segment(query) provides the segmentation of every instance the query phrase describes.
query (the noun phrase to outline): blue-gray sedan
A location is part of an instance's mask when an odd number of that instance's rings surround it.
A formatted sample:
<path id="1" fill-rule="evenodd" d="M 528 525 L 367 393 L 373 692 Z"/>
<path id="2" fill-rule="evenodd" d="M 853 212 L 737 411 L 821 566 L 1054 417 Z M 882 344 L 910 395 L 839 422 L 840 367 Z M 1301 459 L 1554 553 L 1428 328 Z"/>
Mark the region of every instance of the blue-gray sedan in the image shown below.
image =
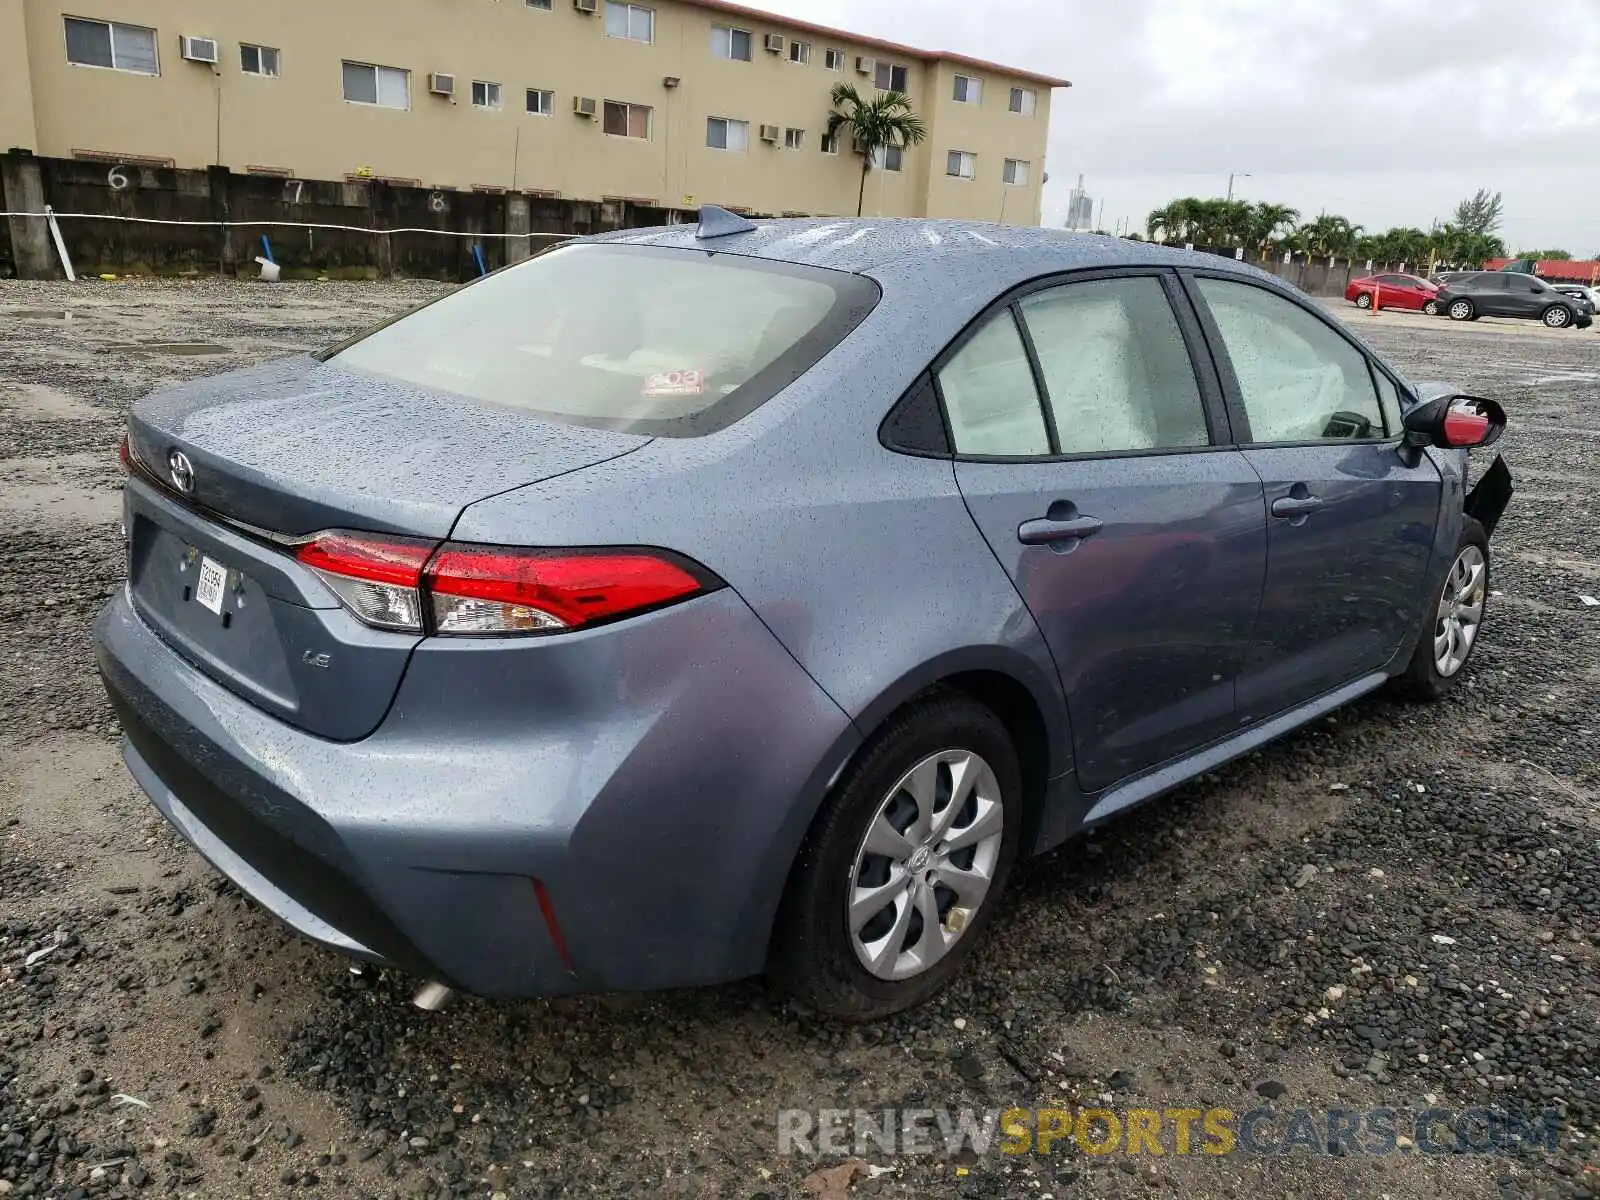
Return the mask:
<path id="1" fill-rule="evenodd" d="M 311 939 L 447 988 L 503 997 L 705 984 L 768 971 L 821 1011 L 866 1018 L 920 1002 L 950 979 L 993 918 L 1012 863 L 1392 681 L 1425 698 L 1451 688 L 1484 626 L 1489 535 L 1511 492 L 1498 457 L 1468 491 L 1466 447 L 1493 442 L 1505 420 L 1495 403 L 1411 385 L 1300 293 L 1241 263 L 1094 236 L 949 221 L 749 221 L 708 209 L 701 224 L 581 239 L 499 272 L 336 348 L 155 393 L 135 406 L 123 448 L 128 582 L 98 619 L 99 659 L 134 778 L 173 825 L 240 888 Z"/>

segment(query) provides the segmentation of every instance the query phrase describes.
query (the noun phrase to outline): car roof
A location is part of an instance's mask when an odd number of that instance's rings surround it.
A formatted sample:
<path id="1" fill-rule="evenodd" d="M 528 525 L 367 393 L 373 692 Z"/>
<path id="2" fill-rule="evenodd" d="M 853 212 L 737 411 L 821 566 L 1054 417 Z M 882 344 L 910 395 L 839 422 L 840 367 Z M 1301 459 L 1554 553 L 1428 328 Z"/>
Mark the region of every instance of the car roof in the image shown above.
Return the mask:
<path id="1" fill-rule="evenodd" d="M 701 239 L 694 224 L 607 233 L 579 240 L 708 250 L 884 277 L 888 273 L 906 282 L 921 276 L 942 281 L 969 268 L 1000 288 L 1056 272 L 1132 266 L 1188 266 L 1271 279 L 1270 275 L 1239 261 L 1197 251 L 1186 251 L 1104 234 L 1079 233 L 1041 227 L 943 219 L 889 218 L 789 218 L 757 221 L 751 230 Z"/>

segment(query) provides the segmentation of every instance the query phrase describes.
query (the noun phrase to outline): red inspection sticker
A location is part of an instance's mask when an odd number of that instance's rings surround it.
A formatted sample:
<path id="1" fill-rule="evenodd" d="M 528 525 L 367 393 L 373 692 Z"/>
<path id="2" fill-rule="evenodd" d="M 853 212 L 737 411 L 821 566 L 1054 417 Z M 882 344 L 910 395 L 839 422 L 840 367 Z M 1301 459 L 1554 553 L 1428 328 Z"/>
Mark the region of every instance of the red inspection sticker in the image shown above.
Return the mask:
<path id="1" fill-rule="evenodd" d="M 650 396 L 701 395 L 704 389 L 705 371 L 698 369 L 689 369 L 652 374 L 647 377 L 641 395 Z"/>

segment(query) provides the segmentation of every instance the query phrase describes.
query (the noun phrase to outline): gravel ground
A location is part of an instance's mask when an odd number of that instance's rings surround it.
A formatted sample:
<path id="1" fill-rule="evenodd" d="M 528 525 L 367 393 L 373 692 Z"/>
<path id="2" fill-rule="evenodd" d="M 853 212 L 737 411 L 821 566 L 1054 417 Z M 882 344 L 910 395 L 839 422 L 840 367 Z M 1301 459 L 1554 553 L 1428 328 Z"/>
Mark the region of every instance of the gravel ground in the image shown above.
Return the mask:
<path id="1" fill-rule="evenodd" d="M 1498 535 L 1493 616 L 1456 702 L 1420 709 L 1373 697 L 1021 870 L 990 937 L 963 978 L 937 1004 L 873 1027 L 847 1027 L 806 1017 L 757 982 L 684 994 L 511 1004 L 465 1000 L 437 1015 L 408 1008 L 409 980 L 355 975 L 254 908 L 170 833 L 122 772 L 113 722 L 92 667 L 89 622 L 120 581 L 115 444 L 122 413 L 148 387 L 318 345 L 437 292 L 436 283 L 263 285 L 204 283 L 0 284 L 0 504 L 5 570 L 0 593 L 0 1196 L 768 1196 L 1467 1196 L 1600 1194 L 1600 977 L 1599 652 L 1600 557 L 1593 541 L 1600 445 L 1589 411 L 1600 377 L 1600 336 L 1485 321 L 1471 326 L 1339 309 L 1403 369 L 1501 398 L 1514 421 L 1503 447 L 1521 488 Z M 1446 1154 L 1154 1156 L 1105 1155 L 812 1158 L 777 1154 L 778 1109 L 1070 1105 L 1252 1109 L 1269 1098 L 1276 1110 L 1506 1106 L 1561 1114 L 1557 1150 L 1529 1156 Z"/>

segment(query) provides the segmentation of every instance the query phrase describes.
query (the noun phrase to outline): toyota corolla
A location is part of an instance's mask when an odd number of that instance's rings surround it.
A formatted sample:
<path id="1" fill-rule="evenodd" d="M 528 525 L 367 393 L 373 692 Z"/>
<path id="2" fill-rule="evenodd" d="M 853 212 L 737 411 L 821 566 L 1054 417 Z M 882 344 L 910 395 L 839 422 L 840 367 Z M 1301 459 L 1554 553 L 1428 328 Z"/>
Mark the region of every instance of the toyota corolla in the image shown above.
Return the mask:
<path id="1" fill-rule="evenodd" d="M 128 581 L 97 622 L 99 665 L 122 724 L 127 767 L 165 817 L 243 891 L 308 937 L 357 958 L 412 972 L 435 1000 L 450 988 L 506 997 L 715 983 L 767 971 L 822 1012 L 867 1018 L 918 1003 L 944 985 L 981 942 L 1014 863 L 1389 683 L 1431 699 L 1455 686 L 1485 624 L 1490 534 L 1511 492 L 1499 457 L 1468 481 L 1468 449 L 1498 438 L 1505 415 L 1494 402 L 1412 385 L 1292 288 L 1240 263 L 1116 239 L 944 221 L 750 221 L 709 209 L 695 225 L 584 238 L 497 273 L 333 349 L 177 387 L 136 404 L 123 447 Z"/>

